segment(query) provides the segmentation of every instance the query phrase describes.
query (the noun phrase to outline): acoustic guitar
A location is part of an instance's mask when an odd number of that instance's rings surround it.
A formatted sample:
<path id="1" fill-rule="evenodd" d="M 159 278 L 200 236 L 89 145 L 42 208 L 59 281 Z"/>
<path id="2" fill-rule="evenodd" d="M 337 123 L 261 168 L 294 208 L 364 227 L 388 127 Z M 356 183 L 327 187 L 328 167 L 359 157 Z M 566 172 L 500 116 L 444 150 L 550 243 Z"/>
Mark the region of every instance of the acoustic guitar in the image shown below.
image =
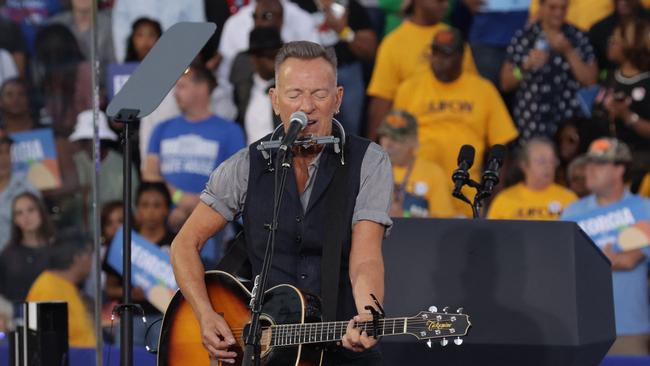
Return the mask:
<path id="1" fill-rule="evenodd" d="M 287 365 L 316 366 L 321 364 L 326 344 L 340 341 L 346 332 L 348 321 L 321 322 L 320 302 L 316 296 L 307 294 L 290 285 L 278 285 L 266 291 L 263 299 L 261 347 L 261 364 L 266 366 Z M 178 290 L 170 302 L 162 322 L 158 351 L 158 366 L 203 366 L 218 365 L 216 361 L 210 360 L 208 353 L 202 346 L 200 326 L 189 304 Z M 468 316 L 459 309 L 456 313 L 438 312 L 434 306 L 427 311 L 423 311 L 412 317 L 381 318 L 377 325 L 377 337 L 409 334 L 421 340 L 426 340 L 431 348 L 431 339 L 441 339 L 441 345 L 447 345 L 451 337 L 456 345 L 460 345 L 471 324 Z M 210 271 L 205 274 L 206 285 L 213 309 L 225 318 L 237 342 L 231 349 L 237 353 L 235 365 L 241 365 L 244 345 L 251 316 L 248 306 L 251 295 L 249 290 L 232 275 L 221 271 Z M 370 337 L 375 335 L 373 321 L 357 323 L 357 327 L 365 330 Z"/>

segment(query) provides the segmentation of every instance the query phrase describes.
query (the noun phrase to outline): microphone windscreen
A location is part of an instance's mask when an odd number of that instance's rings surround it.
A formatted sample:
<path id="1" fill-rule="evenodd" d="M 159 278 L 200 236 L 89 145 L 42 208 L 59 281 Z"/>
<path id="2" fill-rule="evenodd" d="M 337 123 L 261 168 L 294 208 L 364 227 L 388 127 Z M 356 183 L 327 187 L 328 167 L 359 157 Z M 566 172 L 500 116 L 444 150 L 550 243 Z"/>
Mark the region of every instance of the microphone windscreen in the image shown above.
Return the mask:
<path id="1" fill-rule="evenodd" d="M 499 165 L 502 165 L 505 158 L 505 157 L 507 150 L 505 146 L 500 144 L 497 144 L 493 146 L 492 147 L 489 154 L 488 161 L 495 160 L 497 161 Z"/>
<path id="2" fill-rule="evenodd" d="M 290 117 L 290 122 L 296 120 L 294 121 L 298 121 L 301 125 L 301 129 L 302 129 L 306 126 L 308 122 L 308 118 L 306 114 L 305 113 L 301 111 L 297 111 L 297 112 L 292 113 Z"/>
<path id="3" fill-rule="evenodd" d="M 463 145 L 460 150 L 457 163 L 460 165 L 462 162 L 466 162 L 468 164 L 468 168 L 472 166 L 474 161 L 475 151 L 474 147 L 470 145 Z"/>

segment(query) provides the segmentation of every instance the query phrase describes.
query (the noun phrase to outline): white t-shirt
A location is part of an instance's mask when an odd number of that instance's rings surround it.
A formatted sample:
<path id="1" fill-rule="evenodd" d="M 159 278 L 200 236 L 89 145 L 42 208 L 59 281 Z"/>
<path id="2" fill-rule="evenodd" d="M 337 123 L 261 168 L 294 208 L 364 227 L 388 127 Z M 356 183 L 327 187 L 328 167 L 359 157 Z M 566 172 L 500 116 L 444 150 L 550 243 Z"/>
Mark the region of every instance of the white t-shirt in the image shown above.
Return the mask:
<path id="1" fill-rule="evenodd" d="M 18 71 L 12 56 L 7 50 L 0 48 L 0 85 L 4 84 L 4 81 L 18 76 Z"/>
<path id="2" fill-rule="evenodd" d="M 267 91 L 274 80 L 264 80 L 257 73 L 253 75 L 253 85 L 251 90 L 249 102 L 245 113 L 244 124 L 248 145 L 260 139 L 273 131 L 274 127 L 272 115 L 272 108 L 271 101 L 268 95 Z"/>
<path id="3" fill-rule="evenodd" d="M 249 35 L 254 27 L 254 23 L 253 14 L 256 6 L 256 2 L 252 2 L 243 7 L 235 14 L 228 18 L 224 25 L 219 46 L 219 52 L 223 57 L 218 69 L 218 77 L 220 84 L 224 79 L 227 83 L 232 66 L 232 62 L 237 54 L 248 49 L 249 45 Z M 303 40 L 315 42 L 319 42 L 319 37 L 316 26 L 310 14 L 294 3 L 287 0 L 281 0 L 284 14 L 283 25 L 281 31 L 281 37 L 284 42 Z"/>

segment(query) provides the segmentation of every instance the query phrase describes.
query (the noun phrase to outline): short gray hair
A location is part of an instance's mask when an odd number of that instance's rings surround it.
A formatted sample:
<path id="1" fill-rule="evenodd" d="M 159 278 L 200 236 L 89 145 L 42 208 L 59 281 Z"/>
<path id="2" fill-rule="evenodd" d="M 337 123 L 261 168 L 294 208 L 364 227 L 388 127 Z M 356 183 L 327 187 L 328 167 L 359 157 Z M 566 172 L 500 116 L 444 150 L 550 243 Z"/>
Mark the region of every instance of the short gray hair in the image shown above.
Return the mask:
<path id="1" fill-rule="evenodd" d="M 326 48 L 316 43 L 308 41 L 294 41 L 285 43 L 279 51 L 275 59 L 275 65 L 276 85 L 277 83 L 277 74 L 278 76 L 280 67 L 288 58 L 296 58 L 304 60 L 309 60 L 321 58 L 328 62 L 333 68 L 335 79 L 337 79 L 337 59 L 334 49 L 331 47 Z"/>
<path id="2" fill-rule="evenodd" d="M 518 159 L 520 163 L 528 163 L 530 156 L 530 152 L 533 146 L 540 145 L 544 145 L 550 147 L 553 151 L 557 158 L 557 154 L 556 147 L 554 142 L 547 138 L 543 137 L 535 137 L 525 143 L 520 149 Z"/>
<path id="3" fill-rule="evenodd" d="M 584 156 L 579 156 L 570 162 L 567 168 L 567 177 L 569 181 L 578 168 L 585 166 L 588 162 L 588 158 L 587 160 Z"/>

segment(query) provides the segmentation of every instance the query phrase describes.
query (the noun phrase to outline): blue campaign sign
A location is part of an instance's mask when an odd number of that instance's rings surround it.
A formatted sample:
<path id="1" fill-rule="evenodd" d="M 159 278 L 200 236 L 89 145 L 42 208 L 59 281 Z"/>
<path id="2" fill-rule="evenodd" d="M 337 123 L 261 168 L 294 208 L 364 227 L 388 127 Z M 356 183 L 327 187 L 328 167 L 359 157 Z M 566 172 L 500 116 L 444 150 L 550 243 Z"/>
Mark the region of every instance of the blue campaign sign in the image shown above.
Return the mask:
<path id="1" fill-rule="evenodd" d="M 521 11 L 528 10 L 530 4 L 530 0 L 485 0 L 480 10 L 484 12 L 496 12 L 517 11 Z"/>
<path id="2" fill-rule="evenodd" d="M 565 217 L 564 219 L 576 222 L 589 237 L 601 248 L 609 244 L 613 245 L 615 250 L 623 251 L 641 248 L 650 245 L 650 213 L 648 209 L 649 203 L 645 200 L 634 195 L 615 204 L 609 205 L 592 211 L 586 214 Z"/>
<path id="3" fill-rule="evenodd" d="M 131 63 L 116 64 L 112 64 L 108 65 L 106 77 L 107 96 L 110 101 L 120 90 L 124 86 L 139 64 L 135 62 L 129 62 Z"/>
<path id="4" fill-rule="evenodd" d="M 178 289 L 174 276 L 170 260 L 169 254 L 162 250 L 156 245 L 148 241 L 133 231 L 131 235 L 132 275 L 132 285 L 140 287 L 143 289 L 149 298 L 152 291 L 154 292 L 163 288 L 170 291 L 174 291 Z M 121 275 L 123 272 L 123 267 L 122 263 L 123 251 L 122 245 L 123 239 L 123 230 L 121 227 L 117 232 L 112 241 L 107 256 L 107 263 L 116 271 Z"/>
<path id="5" fill-rule="evenodd" d="M 15 173 L 25 174 L 31 183 L 37 188 L 41 190 L 56 188 L 60 187 L 61 183 L 61 179 L 53 133 L 51 128 L 43 128 L 26 131 L 13 133 L 9 136 L 15 141 L 11 148 L 12 164 L 12 171 Z"/>

